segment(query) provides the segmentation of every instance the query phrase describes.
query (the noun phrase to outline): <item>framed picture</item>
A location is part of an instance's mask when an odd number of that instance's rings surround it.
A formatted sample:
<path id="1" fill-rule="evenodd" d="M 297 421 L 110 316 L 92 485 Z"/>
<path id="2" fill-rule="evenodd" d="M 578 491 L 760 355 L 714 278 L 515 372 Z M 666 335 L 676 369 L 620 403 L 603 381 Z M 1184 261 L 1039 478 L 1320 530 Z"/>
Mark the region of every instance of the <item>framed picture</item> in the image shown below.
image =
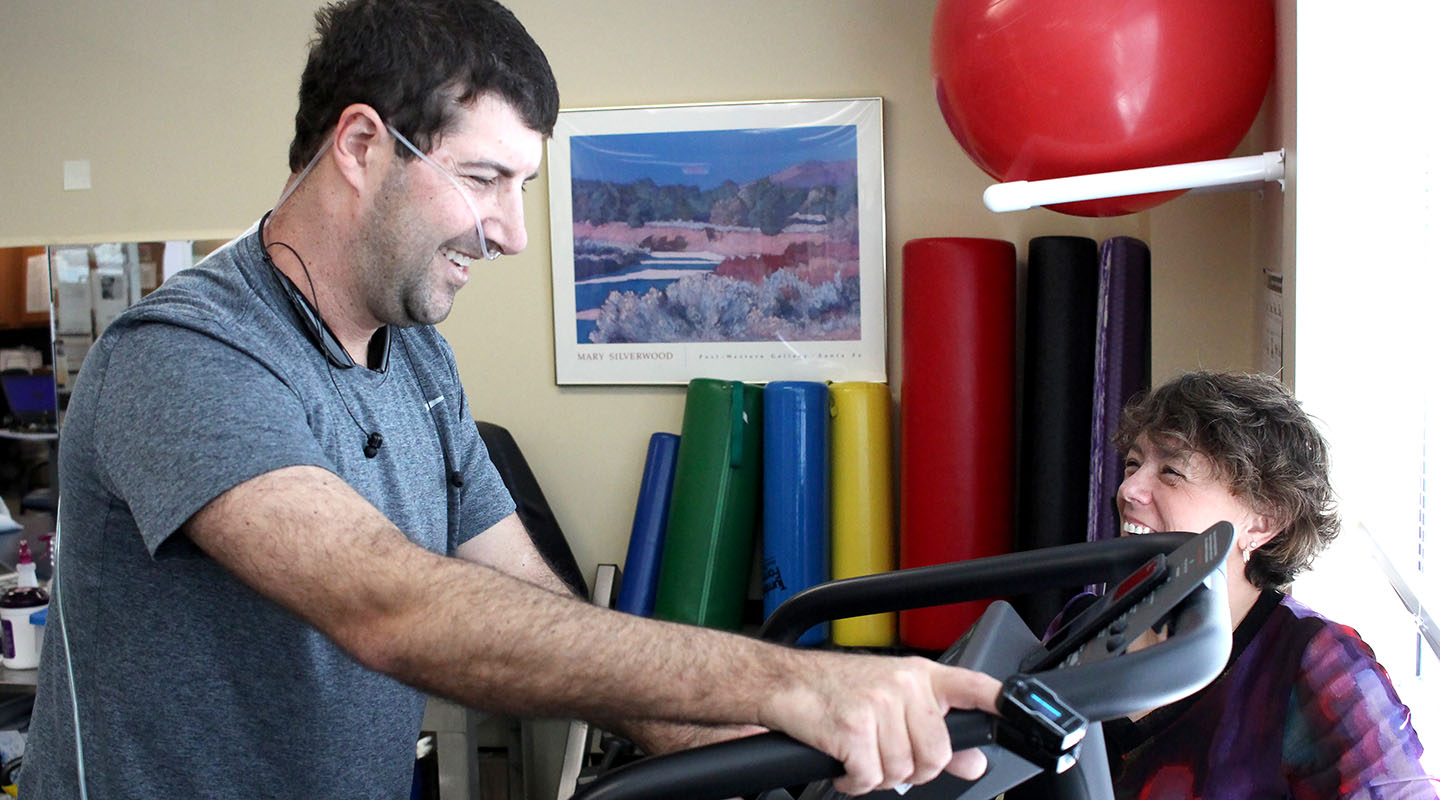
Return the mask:
<path id="1" fill-rule="evenodd" d="M 563 384 L 684 383 L 695 377 L 762 382 L 773 380 L 885 381 L 885 264 L 881 102 L 880 98 L 562 110 L 548 148 L 557 383 Z"/>

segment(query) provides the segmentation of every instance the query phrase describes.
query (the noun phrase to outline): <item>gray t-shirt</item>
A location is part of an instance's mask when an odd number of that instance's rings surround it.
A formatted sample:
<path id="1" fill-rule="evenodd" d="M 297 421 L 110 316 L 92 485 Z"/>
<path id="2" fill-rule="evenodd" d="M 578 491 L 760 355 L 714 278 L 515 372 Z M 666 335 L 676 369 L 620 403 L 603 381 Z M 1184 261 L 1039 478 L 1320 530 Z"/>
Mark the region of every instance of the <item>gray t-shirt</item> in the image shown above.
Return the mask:
<path id="1" fill-rule="evenodd" d="M 78 379 L 62 432 L 60 601 L 73 663 L 88 788 L 92 797 L 219 798 L 225 797 L 394 798 L 408 795 L 424 698 L 420 692 L 361 666 L 321 633 L 245 586 L 180 533 L 179 528 L 207 502 L 249 478 L 287 466 L 314 465 L 337 473 L 420 546 L 444 555 L 515 510 L 472 422 L 450 348 L 431 326 L 394 330 L 386 369 L 331 367 L 303 329 L 252 229 L 195 267 L 178 275 L 114 322 L 91 350 Z M 77 797 L 72 711 L 63 640 L 52 610 L 20 787 L 27 800 Z M 361 452 L 369 431 L 381 431 L 385 442 L 373 459 Z"/>

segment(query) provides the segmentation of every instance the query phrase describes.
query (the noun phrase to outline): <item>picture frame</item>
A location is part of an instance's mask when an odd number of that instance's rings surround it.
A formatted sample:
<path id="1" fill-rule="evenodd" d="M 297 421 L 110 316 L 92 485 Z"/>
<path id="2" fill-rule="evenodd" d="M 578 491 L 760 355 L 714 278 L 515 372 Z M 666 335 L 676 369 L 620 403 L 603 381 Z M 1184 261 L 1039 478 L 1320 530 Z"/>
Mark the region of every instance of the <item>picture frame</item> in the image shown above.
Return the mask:
<path id="1" fill-rule="evenodd" d="M 777 380 L 886 381 L 885 259 L 881 98 L 852 98 L 562 110 L 548 145 L 556 369 L 557 384 L 670 384 L 701 377 L 758 382 Z"/>

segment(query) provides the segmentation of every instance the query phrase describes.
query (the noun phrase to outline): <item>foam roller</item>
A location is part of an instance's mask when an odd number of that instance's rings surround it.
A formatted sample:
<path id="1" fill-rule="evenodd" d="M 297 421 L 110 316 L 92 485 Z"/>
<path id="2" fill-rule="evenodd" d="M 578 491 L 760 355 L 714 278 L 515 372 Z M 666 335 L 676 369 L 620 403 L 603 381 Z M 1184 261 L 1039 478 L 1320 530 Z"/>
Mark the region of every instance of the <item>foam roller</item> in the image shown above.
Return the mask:
<path id="1" fill-rule="evenodd" d="M 1016 252 L 1010 242 L 973 238 L 913 239 L 903 247 L 903 357 L 901 407 L 901 568 L 909 568 L 1003 554 L 1011 550 L 1013 521 L 1015 304 Z M 906 646 L 925 650 L 941 650 L 952 644 L 982 614 L 985 604 L 979 601 L 901 612 L 899 633 Z"/>
<path id="2" fill-rule="evenodd" d="M 1100 256 L 1099 321 L 1097 326 L 1094 401 L 1090 446 L 1090 480 L 1088 541 L 1095 541 L 1120 536 L 1115 498 L 1124 476 L 1124 454 L 1117 452 L 1111 442 L 1125 404 L 1136 395 L 1148 390 L 1150 383 L 1151 338 L 1150 291 L 1150 252 L 1145 242 L 1129 237 L 1114 237 L 1102 242 Z"/>
<path id="3" fill-rule="evenodd" d="M 1098 243 L 1085 237 L 1050 236 L 1033 238 L 1029 245 L 1026 308 L 1024 390 L 1022 400 L 1016 548 L 1026 550 L 1084 542 L 1089 510 L 1090 447 L 1099 267 Z M 1033 630 L 1043 630 L 1081 585 L 1052 587 L 1015 598 L 1016 608 Z"/>
<path id="4" fill-rule="evenodd" d="M 758 496 L 760 492 L 762 389 L 738 382 L 699 378 L 689 382 L 654 613 L 656 618 L 729 630 L 739 629 L 752 565 Z"/>
<path id="5" fill-rule="evenodd" d="M 882 383 L 843 382 L 830 385 L 832 458 L 831 469 L 832 526 L 831 531 L 832 579 L 841 579 L 892 571 L 896 564 L 892 506 L 892 473 L 889 387 Z M 896 614 L 890 613 L 836 620 L 831 623 L 831 639 L 836 645 L 854 647 L 892 647 L 896 640 Z"/>
<path id="6" fill-rule="evenodd" d="M 829 393 L 825 383 L 800 381 L 774 381 L 763 389 L 764 413 L 763 516 L 762 539 L 763 609 L 767 617 L 782 603 L 797 592 L 829 579 Z M 796 641 L 807 646 L 822 643 L 828 636 L 828 623 L 812 627 Z"/>
<path id="7" fill-rule="evenodd" d="M 627 613 L 648 617 L 653 613 L 660 572 L 660 566 L 680 436 L 671 433 L 657 432 L 650 437 L 616 608 Z"/>

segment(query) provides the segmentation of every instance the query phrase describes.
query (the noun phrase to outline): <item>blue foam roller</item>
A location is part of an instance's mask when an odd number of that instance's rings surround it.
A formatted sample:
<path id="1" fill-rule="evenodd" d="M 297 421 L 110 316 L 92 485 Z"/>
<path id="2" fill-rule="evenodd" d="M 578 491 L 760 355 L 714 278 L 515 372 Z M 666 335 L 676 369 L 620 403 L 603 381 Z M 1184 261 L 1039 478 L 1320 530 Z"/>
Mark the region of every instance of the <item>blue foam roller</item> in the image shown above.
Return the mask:
<path id="1" fill-rule="evenodd" d="M 676 460 L 680 439 L 678 435 L 660 432 L 651 435 L 637 502 L 628 549 L 616 606 L 618 610 L 645 617 L 652 616 L 656 596 Z"/>
<path id="2" fill-rule="evenodd" d="M 829 579 L 829 389 L 823 382 L 780 381 L 767 384 L 764 393 L 763 529 L 764 611 L 767 616 L 794 593 Z M 802 645 L 820 644 L 828 637 L 828 624 L 819 625 L 806 632 L 798 641 Z"/>

